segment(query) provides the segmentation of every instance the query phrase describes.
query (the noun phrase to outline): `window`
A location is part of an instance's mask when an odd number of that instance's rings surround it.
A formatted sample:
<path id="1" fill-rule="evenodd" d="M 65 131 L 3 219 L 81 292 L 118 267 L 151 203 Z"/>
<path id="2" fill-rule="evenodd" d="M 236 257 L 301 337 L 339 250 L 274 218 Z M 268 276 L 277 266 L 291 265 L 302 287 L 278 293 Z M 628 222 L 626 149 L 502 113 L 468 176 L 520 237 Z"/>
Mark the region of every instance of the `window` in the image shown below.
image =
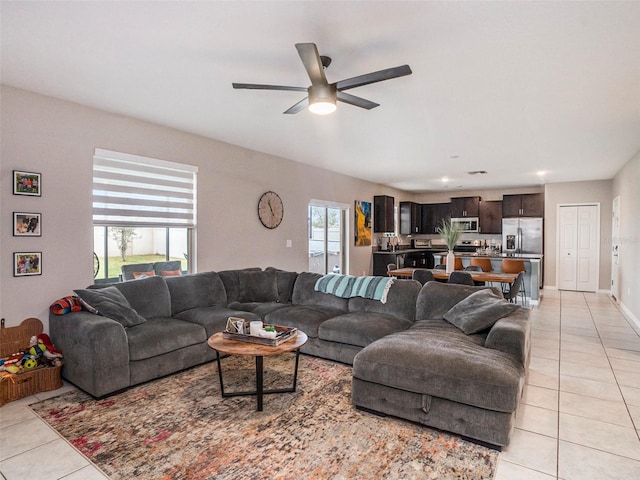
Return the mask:
<path id="1" fill-rule="evenodd" d="M 318 201 L 313 201 L 309 206 L 308 224 L 309 228 L 309 271 L 322 274 L 331 273 L 346 273 L 347 269 L 346 254 L 346 247 L 347 243 L 345 239 L 347 232 L 345 228 L 349 210 L 347 206 L 334 204 Z"/>
<path id="2" fill-rule="evenodd" d="M 174 260 L 180 261 L 182 272 L 191 271 L 192 249 L 196 220 L 196 187 L 197 167 L 116 152 L 96 149 L 93 161 L 93 214 L 94 236 L 94 276 L 97 283 L 119 281 L 122 265 Z"/>

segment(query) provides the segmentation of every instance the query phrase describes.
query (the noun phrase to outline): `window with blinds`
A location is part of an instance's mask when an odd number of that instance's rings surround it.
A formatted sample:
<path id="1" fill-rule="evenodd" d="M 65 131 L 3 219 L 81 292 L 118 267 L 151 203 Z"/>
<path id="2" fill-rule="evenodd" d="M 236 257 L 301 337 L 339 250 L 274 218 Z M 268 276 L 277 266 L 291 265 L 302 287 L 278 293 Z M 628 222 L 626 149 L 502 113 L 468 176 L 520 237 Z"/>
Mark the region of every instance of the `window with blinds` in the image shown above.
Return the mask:
<path id="1" fill-rule="evenodd" d="M 189 165 L 99 149 L 96 149 L 93 161 L 93 225 L 102 225 L 168 227 L 178 227 L 193 228 L 196 224 L 196 189 L 197 167 Z"/>
<path id="2" fill-rule="evenodd" d="M 194 257 L 194 236 L 196 224 L 196 191 L 197 167 L 189 165 L 105 150 L 96 149 L 93 160 L 93 218 L 94 240 L 93 244 L 94 278 L 96 283 L 111 283 L 130 279 L 127 272 L 147 273 L 149 265 L 173 265 L 164 273 L 178 274 L 189 273 L 195 268 Z"/>

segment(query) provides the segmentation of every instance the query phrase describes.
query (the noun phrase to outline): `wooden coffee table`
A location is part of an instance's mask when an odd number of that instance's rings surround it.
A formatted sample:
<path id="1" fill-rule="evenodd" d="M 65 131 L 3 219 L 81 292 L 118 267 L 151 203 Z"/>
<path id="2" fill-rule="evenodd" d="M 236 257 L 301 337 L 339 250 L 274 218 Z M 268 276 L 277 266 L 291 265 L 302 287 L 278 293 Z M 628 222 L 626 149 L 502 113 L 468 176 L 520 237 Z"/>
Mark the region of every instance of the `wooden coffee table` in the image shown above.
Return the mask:
<path id="1" fill-rule="evenodd" d="M 296 337 L 277 346 L 269 346 L 223 338 L 222 332 L 216 333 L 208 339 L 208 345 L 216 351 L 219 377 L 221 389 L 222 397 L 256 395 L 257 403 L 257 411 L 263 411 L 263 394 L 294 392 L 296 388 L 300 348 L 307 342 L 308 336 L 303 332 L 298 330 Z M 253 391 L 230 392 L 225 392 L 224 388 L 220 354 L 229 355 L 254 356 L 256 364 L 256 389 Z M 264 376 L 263 359 L 266 356 L 279 355 L 285 353 L 294 351 L 296 352 L 295 366 L 293 378 L 293 386 L 288 388 L 264 390 Z"/>

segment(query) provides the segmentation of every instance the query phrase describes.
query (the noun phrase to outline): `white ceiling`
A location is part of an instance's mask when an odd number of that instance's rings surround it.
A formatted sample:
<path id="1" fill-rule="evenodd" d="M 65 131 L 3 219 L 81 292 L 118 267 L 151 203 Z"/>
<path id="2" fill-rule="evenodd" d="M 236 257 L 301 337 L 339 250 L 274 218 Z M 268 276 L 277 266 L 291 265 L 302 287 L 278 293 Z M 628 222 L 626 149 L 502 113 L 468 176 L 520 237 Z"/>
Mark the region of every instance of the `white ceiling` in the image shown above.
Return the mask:
<path id="1" fill-rule="evenodd" d="M 425 191 L 494 188 L 610 178 L 640 149 L 640 2 L 423 2 L 417 1 L 363 2 L 304 1 L 292 2 L 1 2 L 1 83 L 168 126 L 410 191 Z M 408 63 L 414 74 L 348 91 L 381 104 L 370 112 L 340 102 L 336 113 L 322 118 L 305 111 L 287 116 L 281 113 L 304 97 L 300 92 L 232 90 L 231 82 L 278 84 L 307 87 L 310 83 L 293 44 L 314 41 L 321 53 L 334 59 L 326 74 L 329 82 Z M 467 175 L 472 170 L 487 170 L 488 175 Z"/>

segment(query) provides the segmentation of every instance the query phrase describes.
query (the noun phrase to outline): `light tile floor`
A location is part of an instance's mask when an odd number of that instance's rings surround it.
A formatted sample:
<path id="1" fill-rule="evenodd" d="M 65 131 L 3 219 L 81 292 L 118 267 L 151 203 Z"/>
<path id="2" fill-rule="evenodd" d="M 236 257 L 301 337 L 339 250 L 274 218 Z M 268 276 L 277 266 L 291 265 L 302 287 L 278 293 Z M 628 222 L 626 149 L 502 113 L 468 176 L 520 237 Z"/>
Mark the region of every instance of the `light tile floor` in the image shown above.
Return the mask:
<path id="1" fill-rule="evenodd" d="M 552 480 L 595 480 L 640 478 L 640 338 L 637 327 L 627 320 L 608 296 L 601 294 L 545 290 L 541 304 L 532 310 L 532 359 L 522 401 L 517 414 L 516 427 L 510 444 L 500 455 L 495 480 Z"/>
<path id="2" fill-rule="evenodd" d="M 614 303 L 604 294 L 545 291 L 540 305 L 532 309 L 532 357 L 529 374 L 511 442 L 500 455 L 495 480 L 595 480 L 640 478 L 640 337 L 634 326 L 626 320 Z M 27 407 L 30 403 L 59 394 L 74 387 L 66 385 L 61 389 L 18 400 L 0 408 L 0 473 L 5 480 L 39 479 L 94 480 L 107 478 Z"/>

